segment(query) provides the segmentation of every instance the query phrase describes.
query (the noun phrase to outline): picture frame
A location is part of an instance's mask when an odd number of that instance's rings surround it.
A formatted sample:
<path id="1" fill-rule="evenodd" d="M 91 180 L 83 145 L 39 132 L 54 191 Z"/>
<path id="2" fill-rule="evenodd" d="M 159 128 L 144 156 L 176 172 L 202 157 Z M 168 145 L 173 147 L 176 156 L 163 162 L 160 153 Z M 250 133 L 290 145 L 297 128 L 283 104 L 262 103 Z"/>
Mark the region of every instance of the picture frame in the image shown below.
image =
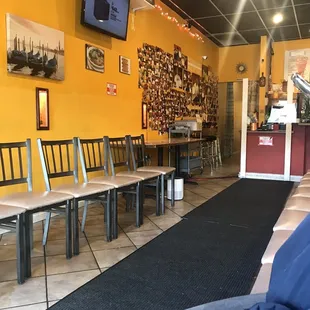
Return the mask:
<path id="1" fill-rule="evenodd" d="M 131 74 L 131 59 L 128 58 L 123 56 L 119 56 L 119 72 L 124 74 L 129 75 Z"/>
<path id="2" fill-rule="evenodd" d="M 41 88 L 37 87 L 36 90 L 36 120 L 37 130 L 49 130 L 50 128 L 49 106 L 49 90 L 45 88 Z"/>
<path id="3" fill-rule="evenodd" d="M 7 69 L 8 73 L 21 75 L 29 77 L 43 78 L 53 80 L 63 81 L 65 78 L 65 45 L 64 32 L 45 26 L 19 16 L 8 13 L 6 15 L 6 31 L 7 53 Z"/>
<path id="4" fill-rule="evenodd" d="M 148 118 L 147 103 L 143 102 L 142 103 L 142 129 L 147 129 L 148 127 Z"/>
<path id="5" fill-rule="evenodd" d="M 105 70 L 105 52 L 103 49 L 87 44 L 85 44 L 85 68 L 88 70 L 100 73 L 104 74 Z"/>

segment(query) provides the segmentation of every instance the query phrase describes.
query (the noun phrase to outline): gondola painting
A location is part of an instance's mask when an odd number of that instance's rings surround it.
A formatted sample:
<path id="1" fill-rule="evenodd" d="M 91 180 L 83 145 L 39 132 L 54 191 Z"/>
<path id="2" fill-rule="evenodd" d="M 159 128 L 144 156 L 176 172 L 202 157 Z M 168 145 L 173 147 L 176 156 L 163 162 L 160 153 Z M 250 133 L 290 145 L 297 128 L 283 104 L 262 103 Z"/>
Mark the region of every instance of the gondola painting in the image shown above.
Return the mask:
<path id="1" fill-rule="evenodd" d="M 7 28 L 7 69 L 9 73 L 19 74 L 28 76 L 39 77 L 56 80 L 64 80 L 64 58 L 65 54 L 64 45 L 64 33 L 20 17 L 10 14 L 6 14 Z"/>

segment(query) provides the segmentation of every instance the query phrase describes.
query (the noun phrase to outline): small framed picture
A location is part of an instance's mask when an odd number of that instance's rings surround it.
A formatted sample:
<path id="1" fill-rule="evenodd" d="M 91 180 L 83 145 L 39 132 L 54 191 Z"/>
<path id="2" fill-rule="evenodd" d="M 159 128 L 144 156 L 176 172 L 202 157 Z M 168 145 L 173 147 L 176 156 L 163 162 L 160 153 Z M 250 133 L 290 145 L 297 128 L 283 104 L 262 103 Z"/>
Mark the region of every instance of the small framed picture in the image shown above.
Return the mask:
<path id="1" fill-rule="evenodd" d="M 148 115 L 147 108 L 147 103 L 143 102 L 142 105 L 142 129 L 147 129 L 148 127 L 148 120 L 147 113 Z"/>
<path id="2" fill-rule="evenodd" d="M 105 61 L 105 55 L 104 50 L 100 49 L 101 48 L 96 47 L 86 44 L 85 47 L 85 65 L 86 69 L 97 72 L 102 73 L 104 73 L 105 69 L 104 63 Z"/>
<path id="3" fill-rule="evenodd" d="M 120 73 L 126 74 L 129 75 L 131 74 L 131 60 L 128 58 L 121 56 L 119 56 L 119 69 Z"/>
<path id="4" fill-rule="evenodd" d="M 49 118 L 49 90 L 44 88 L 36 88 L 36 116 L 37 130 L 48 130 L 50 129 Z"/>

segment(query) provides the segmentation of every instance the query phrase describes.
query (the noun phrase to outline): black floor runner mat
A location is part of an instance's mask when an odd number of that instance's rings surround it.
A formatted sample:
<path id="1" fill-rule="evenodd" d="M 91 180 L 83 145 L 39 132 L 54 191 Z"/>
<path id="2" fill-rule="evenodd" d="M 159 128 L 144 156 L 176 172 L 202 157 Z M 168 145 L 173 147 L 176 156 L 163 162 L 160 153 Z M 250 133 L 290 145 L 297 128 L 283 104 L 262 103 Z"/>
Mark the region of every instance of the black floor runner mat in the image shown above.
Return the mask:
<path id="1" fill-rule="evenodd" d="M 269 181 L 263 180 L 258 180 L 242 179 L 215 196 L 206 203 L 200 207 L 195 209 L 183 217 L 192 220 L 195 218 L 205 219 L 211 221 L 243 226 L 248 227 L 269 227 L 274 225 L 278 217 L 273 215 L 281 213 L 290 192 L 293 186 L 292 182 Z"/>
<path id="2" fill-rule="evenodd" d="M 200 207 L 190 213 L 188 217 L 122 261 L 62 300 L 51 308 L 55 310 L 60 309 L 68 310 L 75 309 L 184 309 L 215 300 L 246 294 L 250 291 L 260 267 L 260 260 L 272 234 L 272 227 L 279 215 L 289 194 L 293 184 L 282 182 L 266 182 L 246 180 L 242 180 Z M 255 196 L 264 196 L 263 205 L 251 201 L 250 196 L 254 193 L 252 186 L 256 187 Z M 205 212 L 198 213 L 199 209 L 210 209 L 211 215 L 219 221 L 213 223 Z M 238 215 L 244 219 L 238 221 L 239 217 L 235 215 L 232 209 L 237 213 L 243 212 L 247 213 Z M 266 220 L 264 225 L 256 224 L 260 220 Z M 248 224 L 241 227 L 235 224 L 240 222 Z M 278 199 L 267 199 L 274 194 Z M 270 195 L 266 195 L 267 188 Z M 215 213 L 216 206 L 219 213 Z"/>

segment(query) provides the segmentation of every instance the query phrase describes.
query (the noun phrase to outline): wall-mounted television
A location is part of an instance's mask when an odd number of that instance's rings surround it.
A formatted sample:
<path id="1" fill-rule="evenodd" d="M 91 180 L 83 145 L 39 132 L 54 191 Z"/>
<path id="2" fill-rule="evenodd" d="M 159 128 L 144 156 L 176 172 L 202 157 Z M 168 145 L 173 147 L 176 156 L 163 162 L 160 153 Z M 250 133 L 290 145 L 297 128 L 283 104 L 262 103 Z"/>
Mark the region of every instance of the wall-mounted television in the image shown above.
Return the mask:
<path id="1" fill-rule="evenodd" d="M 127 36 L 128 16 L 129 16 L 130 0 L 82 0 L 82 10 L 81 23 L 86 26 L 103 33 L 122 40 L 126 40 Z"/>

